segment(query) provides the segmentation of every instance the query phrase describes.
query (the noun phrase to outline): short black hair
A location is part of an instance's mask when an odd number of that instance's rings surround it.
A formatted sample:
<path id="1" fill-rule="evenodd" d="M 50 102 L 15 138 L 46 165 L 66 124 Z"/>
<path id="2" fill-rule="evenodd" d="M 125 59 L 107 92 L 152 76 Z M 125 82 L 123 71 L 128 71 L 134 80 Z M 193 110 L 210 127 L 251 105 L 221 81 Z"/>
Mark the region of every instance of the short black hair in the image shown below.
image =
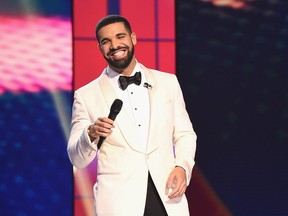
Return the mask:
<path id="1" fill-rule="evenodd" d="M 96 37 L 99 43 L 98 33 L 100 29 L 110 24 L 114 23 L 123 22 L 126 30 L 127 30 L 131 35 L 132 31 L 130 24 L 128 20 L 122 16 L 114 14 L 110 15 L 109 15 L 103 18 L 97 23 L 96 28 Z"/>

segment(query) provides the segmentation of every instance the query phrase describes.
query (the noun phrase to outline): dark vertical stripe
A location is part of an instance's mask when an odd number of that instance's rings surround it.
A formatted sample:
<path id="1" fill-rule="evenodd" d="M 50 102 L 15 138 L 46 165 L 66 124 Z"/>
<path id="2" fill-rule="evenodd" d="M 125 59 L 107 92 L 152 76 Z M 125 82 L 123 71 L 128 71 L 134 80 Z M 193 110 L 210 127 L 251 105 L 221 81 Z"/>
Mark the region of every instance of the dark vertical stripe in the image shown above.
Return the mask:
<path id="1" fill-rule="evenodd" d="M 118 2 L 121 0 L 109 0 L 107 1 L 108 5 L 108 14 L 119 14 L 120 12 L 120 6 L 119 8 L 120 3 Z"/>
<path id="2" fill-rule="evenodd" d="M 156 69 L 159 69 L 159 18 L 158 16 L 159 4 L 158 0 L 155 0 L 155 55 Z"/>

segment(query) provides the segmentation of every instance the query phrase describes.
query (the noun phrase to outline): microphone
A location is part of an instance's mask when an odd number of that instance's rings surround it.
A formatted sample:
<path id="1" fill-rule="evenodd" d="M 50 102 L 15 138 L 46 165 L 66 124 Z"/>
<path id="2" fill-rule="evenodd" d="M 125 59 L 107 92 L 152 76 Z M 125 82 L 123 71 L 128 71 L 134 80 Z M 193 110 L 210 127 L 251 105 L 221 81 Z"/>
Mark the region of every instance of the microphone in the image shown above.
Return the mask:
<path id="1" fill-rule="evenodd" d="M 146 82 L 145 82 L 143 86 L 148 89 L 152 89 L 152 85 Z"/>
<path id="2" fill-rule="evenodd" d="M 116 117 L 119 113 L 121 109 L 123 104 L 122 100 L 118 99 L 115 99 L 111 106 L 109 116 L 108 114 L 108 118 L 114 121 L 116 118 Z M 97 147 L 99 148 L 97 149 L 100 149 L 102 144 L 106 137 L 104 137 L 100 136 Z"/>

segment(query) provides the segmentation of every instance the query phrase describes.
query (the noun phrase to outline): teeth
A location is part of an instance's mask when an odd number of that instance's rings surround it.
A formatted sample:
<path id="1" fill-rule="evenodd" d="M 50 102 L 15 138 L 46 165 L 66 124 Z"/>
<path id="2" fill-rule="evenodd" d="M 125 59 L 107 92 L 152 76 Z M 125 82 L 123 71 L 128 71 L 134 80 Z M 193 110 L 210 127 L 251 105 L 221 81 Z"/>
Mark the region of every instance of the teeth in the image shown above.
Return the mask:
<path id="1" fill-rule="evenodd" d="M 115 53 L 112 55 L 118 57 L 124 54 L 124 51 L 119 51 Z"/>
<path id="2" fill-rule="evenodd" d="M 112 54 L 112 55 L 116 60 L 120 59 L 124 57 L 125 51 L 121 50 L 122 51 L 118 51 Z"/>

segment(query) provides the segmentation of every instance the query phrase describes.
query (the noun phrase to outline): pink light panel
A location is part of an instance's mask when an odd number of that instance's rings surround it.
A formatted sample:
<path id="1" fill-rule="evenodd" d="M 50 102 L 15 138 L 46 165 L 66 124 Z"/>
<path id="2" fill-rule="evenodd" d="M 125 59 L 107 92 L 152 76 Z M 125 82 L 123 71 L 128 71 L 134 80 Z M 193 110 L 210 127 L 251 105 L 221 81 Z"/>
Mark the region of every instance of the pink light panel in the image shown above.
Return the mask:
<path id="1" fill-rule="evenodd" d="M 0 94 L 7 92 L 19 93 L 22 92 L 38 92 L 42 90 L 54 91 L 61 90 L 68 91 L 72 89 L 72 42 L 71 21 L 55 17 L 50 18 L 38 17 L 0 17 Z"/>

